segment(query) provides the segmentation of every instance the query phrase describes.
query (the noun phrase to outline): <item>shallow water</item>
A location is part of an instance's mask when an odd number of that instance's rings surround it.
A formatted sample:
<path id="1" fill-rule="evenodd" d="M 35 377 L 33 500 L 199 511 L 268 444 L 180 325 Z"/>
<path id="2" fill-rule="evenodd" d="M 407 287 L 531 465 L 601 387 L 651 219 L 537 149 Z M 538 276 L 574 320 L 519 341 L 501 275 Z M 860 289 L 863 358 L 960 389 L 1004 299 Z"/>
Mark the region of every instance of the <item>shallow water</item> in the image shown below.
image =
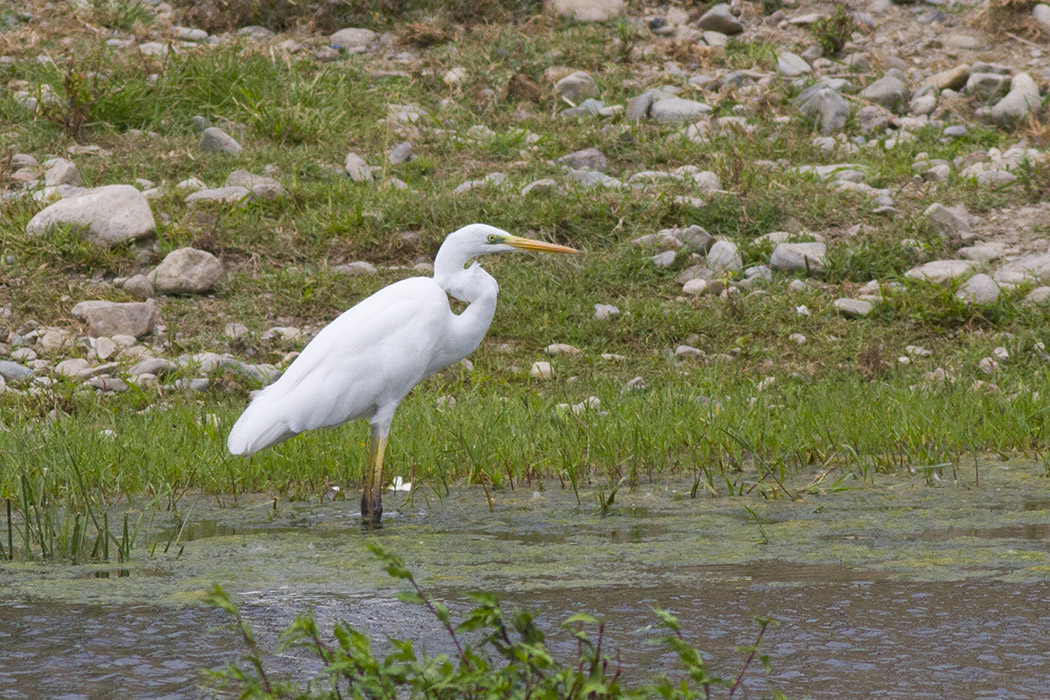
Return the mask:
<path id="1" fill-rule="evenodd" d="M 792 697 L 975 698 L 1050 698 L 1050 485 L 1033 464 L 983 465 L 980 488 L 964 482 L 927 486 L 923 479 L 878 477 L 876 485 L 833 494 L 809 493 L 796 500 L 749 498 L 689 499 L 688 484 L 649 485 L 619 493 L 611 516 L 601 518 L 590 494 L 578 506 L 574 494 L 553 487 L 494 493 L 491 513 L 483 493 L 467 489 L 442 497 L 423 491 L 407 504 L 389 494 L 384 529 L 362 534 L 352 503 L 278 504 L 263 498 L 232 508 L 212 508 L 206 498 L 182 506 L 189 523 L 167 553 L 151 557 L 145 544 L 127 566 L 0 565 L 0 698 L 199 698 L 200 668 L 218 666 L 242 653 L 223 616 L 196 603 L 211 583 L 221 583 L 241 602 L 243 613 L 269 641 L 299 612 L 312 609 L 324 624 L 343 619 L 378 636 L 413 637 L 433 652 L 449 651 L 449 641 L 423 610 L 396 602 L 397 589 L 362 546 L 370 538 L 401 554 L 428 591 L 460 613 L 467 609 L 464 592 L 481 589 L 496 592 L 509 605 L 523 605 L 540 617 L 560 652 L 572 652 L 557 623 L 574 612 L 587 611 L 603 616 L 627 678 L 640 682 L 656 672 L 676 668 L 672 656 L 643 642 L 654 635 L 650 605 L 657 604 L 680 616 L 685 632 L 722 675 L 736 674 L 741 660 L 733 647 L 752 642 L 758 630 L 751 617 L 768 614 L 782 623 L 768 631 L 762 648 L 772 661 L 772 674 L 751 670 L 745 683 L 750 698 L 776 687 Z M 179 533 L 172 523 L 142 537 L 164 545 Z M 274 662 L 289 671 L 303 662 L 284 655 Z"/>

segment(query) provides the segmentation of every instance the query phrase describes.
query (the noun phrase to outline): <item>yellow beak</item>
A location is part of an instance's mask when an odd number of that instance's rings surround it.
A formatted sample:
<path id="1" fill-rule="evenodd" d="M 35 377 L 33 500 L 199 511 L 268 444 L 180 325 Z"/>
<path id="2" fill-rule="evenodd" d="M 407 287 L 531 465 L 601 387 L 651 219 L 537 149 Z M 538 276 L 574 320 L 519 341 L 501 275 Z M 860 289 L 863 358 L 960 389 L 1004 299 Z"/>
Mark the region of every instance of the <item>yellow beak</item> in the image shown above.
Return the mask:
<path id="1" fill-rule="evenodd" d="M 579 254 L 579 251 L 570 247 L 514 236 L 509 236 L 501 242 L 519 249 L 532 251 L 573 254 Z"/>

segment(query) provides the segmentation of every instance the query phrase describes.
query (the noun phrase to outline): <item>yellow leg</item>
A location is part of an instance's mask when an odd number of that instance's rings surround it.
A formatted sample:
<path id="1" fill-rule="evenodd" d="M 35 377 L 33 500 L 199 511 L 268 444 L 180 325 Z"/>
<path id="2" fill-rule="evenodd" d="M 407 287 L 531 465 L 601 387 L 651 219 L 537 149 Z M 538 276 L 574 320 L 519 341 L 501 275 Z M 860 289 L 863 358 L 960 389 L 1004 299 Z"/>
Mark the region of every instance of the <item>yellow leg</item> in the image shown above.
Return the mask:
<path id="1" fill-rule="evenodd" d="M 383 510 L 381 501 L 383 485 L 382 475 L 383 461 L 387 441 L 386 437 L 373 430 L 369 443 L 369 457 L 367 470 L 365 476 L 365 483 L 361 501 L 361 513 L 362 521 L 372 524 L 379 524 Z"/>

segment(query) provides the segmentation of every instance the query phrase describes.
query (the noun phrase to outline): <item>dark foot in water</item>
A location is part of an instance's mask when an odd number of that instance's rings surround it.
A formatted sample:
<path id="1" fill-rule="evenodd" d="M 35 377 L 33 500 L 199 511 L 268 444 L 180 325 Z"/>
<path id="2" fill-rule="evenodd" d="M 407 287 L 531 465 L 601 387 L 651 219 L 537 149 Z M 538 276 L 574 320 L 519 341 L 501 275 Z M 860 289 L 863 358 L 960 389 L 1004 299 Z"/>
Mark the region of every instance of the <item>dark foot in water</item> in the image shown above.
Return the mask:
<path id="1" fill-rule="evenodd" d="M 371 528 L 380 527 L 383 509 L 381 497 L 370 499 L 368 493 L 362 494 L 361 505 L 361 516 L 363 528 Z"/>

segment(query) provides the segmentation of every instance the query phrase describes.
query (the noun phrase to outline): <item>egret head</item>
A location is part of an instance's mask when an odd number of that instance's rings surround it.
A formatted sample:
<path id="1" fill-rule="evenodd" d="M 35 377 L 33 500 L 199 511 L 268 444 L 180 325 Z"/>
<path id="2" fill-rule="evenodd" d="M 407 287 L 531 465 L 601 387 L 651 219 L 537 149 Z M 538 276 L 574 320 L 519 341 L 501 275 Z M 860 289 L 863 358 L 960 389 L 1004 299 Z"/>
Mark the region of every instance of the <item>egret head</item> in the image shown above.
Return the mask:
<path id="1" fill-rule="evenodd" d="M 580 253 L 573 248 L 512 235 L 501 229 L 485 224 L 470 224 L 449 235 L 442 247 L 458 248 L 467 259 L 492 253 L 503 252 L 512 252 L 518 250 L 560 253 Z"/>

